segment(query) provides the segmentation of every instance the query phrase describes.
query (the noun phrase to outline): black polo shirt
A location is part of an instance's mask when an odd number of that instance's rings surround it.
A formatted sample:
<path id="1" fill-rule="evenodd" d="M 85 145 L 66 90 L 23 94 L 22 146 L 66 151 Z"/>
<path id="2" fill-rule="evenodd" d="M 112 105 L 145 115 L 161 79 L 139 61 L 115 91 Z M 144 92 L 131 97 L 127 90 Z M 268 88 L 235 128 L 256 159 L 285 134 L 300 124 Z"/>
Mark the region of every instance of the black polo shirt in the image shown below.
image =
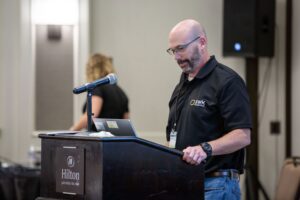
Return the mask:
<path id="1" fill-rule="evenodd" d="M 230 68 L 218 63 L 213 55 L 209 61 L 205 64 L 193 80 L 189 81 L 184 73 L 182 73 L 180 81 L 173 92 L 169 104 L 170 111 L 167 128 L 167 139 L 169 142 L 170 136 L 170 132 L 176 123 L 177 138 L 176 145 L 176 149 L 182 150 L 189 146 L 193 146 L 198 145 L 203 142 L 208 142 L 216 139 L 235 129 L 244 128 L 252 128 L 250 105 L 246 87 L 244 82 L 240 76 Z M 205 167 L 205 172 L 207 173 L 222 169 L 236 169 L 243 174 L 244 154 L 244 148 L 233 153 L 224 155 L 214 156 L 207 160 Z"/>

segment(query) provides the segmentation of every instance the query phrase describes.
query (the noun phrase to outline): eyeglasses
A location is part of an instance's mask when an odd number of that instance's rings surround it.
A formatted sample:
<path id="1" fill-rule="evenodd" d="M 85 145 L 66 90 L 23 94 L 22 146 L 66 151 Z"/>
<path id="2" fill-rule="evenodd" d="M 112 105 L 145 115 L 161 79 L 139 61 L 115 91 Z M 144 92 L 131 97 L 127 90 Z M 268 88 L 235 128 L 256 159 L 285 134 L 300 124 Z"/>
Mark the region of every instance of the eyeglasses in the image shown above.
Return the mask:
<path id="1" fill-rule="evenodd" d="M 166 50 L 168 54 L 169 53 L 170 55 L 174 55 L 175 53 L 179 53 L 184 51 L 189 45 L 200 38 L 200 36 L 197 37 L 191 41 L 187 43 L 182 45 L 178 45 L 178 46 L 174 48 L 170 48 Z"/>

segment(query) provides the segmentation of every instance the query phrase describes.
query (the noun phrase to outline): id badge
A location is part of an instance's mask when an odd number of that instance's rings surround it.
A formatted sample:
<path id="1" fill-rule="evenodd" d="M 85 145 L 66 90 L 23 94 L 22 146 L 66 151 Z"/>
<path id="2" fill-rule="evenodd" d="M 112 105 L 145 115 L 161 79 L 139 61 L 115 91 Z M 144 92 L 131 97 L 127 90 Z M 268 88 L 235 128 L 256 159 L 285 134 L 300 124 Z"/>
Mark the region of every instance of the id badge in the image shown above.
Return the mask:
<path id="1" fill-rule="evenodd" d="M 175 148 L 177 136 L 177 130 L 176 132 L 173 128 L 170 133 L 170 137 L 169 146 L 171 148 Z"/>

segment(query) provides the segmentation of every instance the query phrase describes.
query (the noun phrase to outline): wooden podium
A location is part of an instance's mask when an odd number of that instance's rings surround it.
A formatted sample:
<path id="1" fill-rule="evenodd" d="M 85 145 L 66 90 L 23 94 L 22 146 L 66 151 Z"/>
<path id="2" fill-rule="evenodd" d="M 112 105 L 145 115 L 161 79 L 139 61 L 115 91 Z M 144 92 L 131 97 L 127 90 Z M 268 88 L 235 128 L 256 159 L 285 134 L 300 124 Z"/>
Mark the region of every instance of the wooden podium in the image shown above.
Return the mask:
<path id="1" fill-rule="evenodd" d="M 77 134 L 39 134 L 42 141 L 42 158 L 41 181 L 41 196 L 37 199 L 72 199 L 105 200 L 183 200 L 204 199 L 204 176 L 203 165 L 193 166 L 182 161 L 182 152 L 177 150 L 168 148 L 158 144 L 136 137 L 111 137 L 105 138 L 91 137 L 86 133 L 82 132 Z"/>

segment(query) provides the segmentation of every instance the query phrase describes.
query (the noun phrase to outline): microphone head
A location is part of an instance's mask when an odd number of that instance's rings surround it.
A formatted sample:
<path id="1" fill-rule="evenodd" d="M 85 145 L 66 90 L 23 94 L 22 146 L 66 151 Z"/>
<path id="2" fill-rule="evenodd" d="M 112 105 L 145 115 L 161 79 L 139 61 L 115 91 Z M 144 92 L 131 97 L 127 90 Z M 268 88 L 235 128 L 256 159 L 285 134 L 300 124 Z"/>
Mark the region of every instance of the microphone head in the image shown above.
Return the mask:
<path id="1" fill-rule="evenodd" d="M 117 76 L 115 74 L 111 73 L 106 76 L 109 80 L 109 84 L 116 84 L 117 82 Z"/>

